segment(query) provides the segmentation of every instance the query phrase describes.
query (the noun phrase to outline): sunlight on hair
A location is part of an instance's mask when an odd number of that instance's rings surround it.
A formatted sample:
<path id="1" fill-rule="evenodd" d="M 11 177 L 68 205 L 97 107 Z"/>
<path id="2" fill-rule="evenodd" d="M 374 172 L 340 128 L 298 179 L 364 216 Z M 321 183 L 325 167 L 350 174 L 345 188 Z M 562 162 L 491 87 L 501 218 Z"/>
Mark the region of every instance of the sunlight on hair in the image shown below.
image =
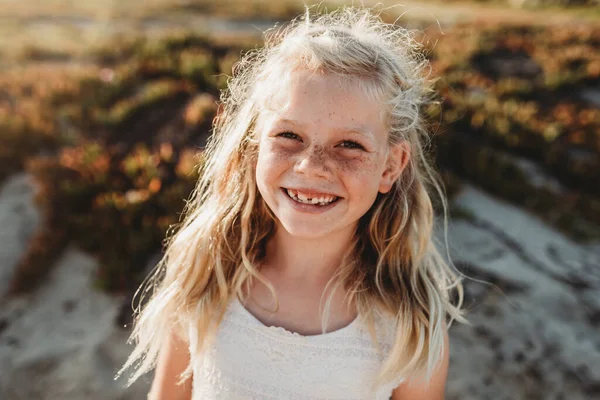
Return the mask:
<path id="1" fill-rule="evenodd" d="M 252 279 L 259 279 L 275 294 L 274 287 L 260 275 L 260 263 L 267 242 L 273 233 L 274 217 L 258 193 L 254 176 L 258 147 L 255 135 L 261 114 L 294 71 L 300 69 L 321 73 L 356 85 L 382 104 L 382 117 L 389 129 L 389 144 L 408 143 L 411 155 L 408 165 L 389 193 L 379 195 L 370 210 L 359 221 L 353 244 L 325 290 L 329 297 L 321 299 L 323 327 L 327 326 L 330 302 L 336 290 L 347 290 L 347 303 L 356 303 L 360 318 L 368 325 L 375 344 L 374 313 L 381 312 L 396 318 L 398 338 L 383 364 L 377 384 L 391 380 L 395 376 L 431 375 L 443 352 L 444 330 L 455 320 L 467 323 L 462 313 L 463 292 L 461 277 L 447 257 L 441 255 L 432 239 L 435 219 L 431 196 L 440 197 L 445 243 L 447 249 L 447 206 L 443 187 L 429 160 L 426 149 L 430 141 L 422 113 L 423 106 L 436 101 L 428 62 L 414 31 L 382 22 L 376 11 L 358 7 L 343 7 L 330 13 L 320 13 L 317 8 L 307 8 L 305 14 L 285 25 L 266 32 L 265 47 L 246 53 L 234 68 L 234 73 L 221 97 L 223 110 L 216 120 L 213 133 L 202 156 L 199 181 L 184 211 L 185 217 L 176 233 L 171 236 L 163 259 L 138 293 L 141 306 L 136 309 L 136 321 L 131 338 L 136 347 L 120 372 L 134 366 L 131 383 L 155 366 L 158 353 L 169 332 L 175 332 L 190 343 L 191 355 L 199 354 L 214 334 L 232 296 L 242 296 Z M 452 302 L 452 291 L 457 293 L 457 305 Z M 184 375 L 191 375 L 191 364 Z"/>

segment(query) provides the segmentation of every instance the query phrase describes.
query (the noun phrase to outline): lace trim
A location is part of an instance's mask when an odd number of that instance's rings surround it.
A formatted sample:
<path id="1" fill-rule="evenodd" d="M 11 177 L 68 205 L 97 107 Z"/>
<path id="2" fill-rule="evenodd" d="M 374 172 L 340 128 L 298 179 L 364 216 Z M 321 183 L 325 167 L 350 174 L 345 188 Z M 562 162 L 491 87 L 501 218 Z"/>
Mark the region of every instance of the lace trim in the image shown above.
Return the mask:
<path id="1" fill-rule="evenodd" d="M 315 356 L 320 355 L 332 355 L 339 354 L 340 350 L 344 350 L 344 356 L 356 356 L 360 354 L 364 359 L 370 359 L 375 351 L 369 336 L 339 338 L 329 343 L 322 343 L 308 342 L 301 340 L 291 341 L 287 339 L 287 334 L 280 335 L 278 331 L 272 336 L 273 331 L 267 331 L 261 330 L 239 323 L 233 320 L 224 320 L 222 323 L 223 331 L 234 331 L 237 333 L 242 334 L 254 341 L 263 341 L 273 342 L 274 340 L 281 343 L 298 354 L 302 354 L 305 357 L 314 353 Z M 384 342 L 382 345 L 383 354 L 389 352 L 391 346 Z M 268 347 L 271 353 L 277 350 L 275 347 Z M 379 361 L 383 359 L 383 355 L 379 355 Z"/>
<path id="2" fill-rule="evenodd" d="M 336 337 L 347 334 L 350 331 L 356 330 L 353 328 L 360 323 L 360 317 L 358 316 L 347 325 L 334 331 L 312 335 L 303 335 L 299 333 L 290 331 L 282 327 L 274 326 L 267 326 L 246 309 L 237 296 L 234 296 L 233 303 L 235 308 L 242 314 L 243 314 L 245 319 L 252 322 L 257 326 L 266 330 L 286 336 L 296 338 L 316 339 L 328 337 Z"/>

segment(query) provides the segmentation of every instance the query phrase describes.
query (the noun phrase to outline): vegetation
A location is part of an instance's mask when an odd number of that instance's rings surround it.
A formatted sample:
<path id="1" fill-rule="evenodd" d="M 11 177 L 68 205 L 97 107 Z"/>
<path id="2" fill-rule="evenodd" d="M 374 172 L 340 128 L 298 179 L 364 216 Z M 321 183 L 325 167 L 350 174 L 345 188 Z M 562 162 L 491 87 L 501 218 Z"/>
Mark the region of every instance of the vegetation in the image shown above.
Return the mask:
<path id="1" fill-rule="evenodd" d="M 18 268 L 12 287 L 15 292 L 31 289 L 44 280 L 52 259 L 71 241 L 98 256 L 102 266 L 98 273 L 98 282 L 104 289 L 120 291 L 133 287 L 144 277 L 147 260 L 160 250 L 166 232 L 176 226 L 181 211 L 194 186 L 203 147 L 217 111 L 216 99 L 241 51 L 254 45 L 222 44 L 192 33 L 173 35 L 154 40 L 138 39 L 122 40 L 87 53 L 82 64 L 65 64 L 61 57 L 30 48 L 26 67 L 9 69 L 0 78 L 0 180 L 23 168 L 35 176 L 40 188 L 37 197 L 46 219 Z M 600 29 L 592 24 L 559 27 L 486 25 L 465 22 L 442 35 L 427 31 L 428 47 L 441 104 L 424 110 L 435 134 L 436 161 L 452 193 L 464 178 L 528 209 L 582 240 L 596 234 L 600 219 L 600 189 L 594 174 L 600 166 L 600 110 L 585 93 L 600 90 Z M 293 12 L 285 1 L 281 13 Z"/>
<path id="2" fill-rule="evenodd" d="M 213 46 L 200 36 L 177 36 L 154 42 L 134 42 L 122 48 L 104 65 L 96 67 L 79 77 L 55 75 L 53 90 L 37 89 L 37 105 L 24 111 L 23 120 L 44 121 L 36 131 L 28 124 L 16 125 L 10 130 L 0 130 L 1 138 L 7 138 L 6 154 L 14 160 L 9 170 L 2 162 L 4 176 L 23 166 L 36 177 L 40 187 L 37 198 L 45 214 L 45 225 L 34 240 L 29 252 L 22 261 L 13 283 L 13 291 L 24 290 L 43 280 L 50 261 L 69 240 L 98 256 L 103 266 L 100 270 L 98 280 L 102 287 L 112 290 L 126 289 L 138 281 L 149 256 L 158 251 L 168 227 L 178 222 L 178 216 L 197 179 L 198 154 L 206 139 L 216 112 L 216 99 L 225 82 L 223 71 L 230 71 L 241 49 Z M 1 88 L 14 96 L 19 95 L 26 83 L 16 84 L 6 82 Z"/>
<path id="3" fill-rule="evenodd" d="M 592 234 L 584 220 L 600 223 L 600 187 L 597 183 L 597 172 L 600 167 L 600 108 L 585 94 L 600 91 L 597 83 L 600 77 L 600 27 L 566 26 L 559 29 L 543 27 L 489 27 L 481 25 L 465 25 L 453 29 L 451 36 L 438 43 L 433 52 L 432 63 L 436 75 L 440 76 L 438 88 L 443 98 L 443 106 L 430 108 L 428 112 L 437 127 L 442 130 L 436 141 L 439 166 L 474 182 L 492 192 L 529 208 L 543 217 L 581 238 Z"/>

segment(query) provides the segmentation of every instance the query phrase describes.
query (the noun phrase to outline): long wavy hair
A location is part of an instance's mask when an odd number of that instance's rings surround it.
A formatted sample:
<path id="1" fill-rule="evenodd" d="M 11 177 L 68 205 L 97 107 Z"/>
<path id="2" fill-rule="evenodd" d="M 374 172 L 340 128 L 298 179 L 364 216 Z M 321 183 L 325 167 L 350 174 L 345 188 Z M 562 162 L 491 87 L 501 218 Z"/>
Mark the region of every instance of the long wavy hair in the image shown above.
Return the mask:
<path id="1" fill-rule="evenodd" d="M 438 250 L 433 235 L 435 217 L 430 194 L 440 198 L 444 236 L 447 230 L 447 209 L 444 190 L 425 153 L 430 137 L 422 114 L 424 105 L 435 100 L 429 64 L 416 37 L 417 32 L 382 22 L 378 14 L 365 8 L 345 7 L 328 14 L 321 14 L 310 9 L 287 25 L 267 31 L 265 47 L 247 52 L 233 69 L 233 76 L 221 97 L 221 111 L 214 123 L 212 135 L 202 153 L 199 181 L 184 209 L 184 217 L 176 233 L 169 234 L 164 256 L 149 279 L 138 290 L 135 324 L 130 339 L 136 345 L 119 374 L 134 365 L 130 383 L 155 366 L 159 350 L 173 331 L 189 343 L 192 360 L 213 337 L 233 295 L 243 297 L 252 280 L 257 279 L 266 284 L 274 295 L 274 289 L 260 273 L 260 263 L 265 254 L 266 243 L 274 233 L 275 219 L 258 192 L 255 180 L 255 169 L 258 151 L 257 121 L 283 81 L 299 68 L 355 82 L 368 94 L 379 101 L 386 116 L 390 145 L 406 142 L 410 148 L 410 160 L 390 192 L 378 195 L 370 210 L 359 221 L 352 244 L 328 285 L 332 290 L 322 314 L 325 327 L 332 293 L 341 287 L 347 292 L 346 299 L 356 305 L 360 317 L 368 326 L 374 340 L 374 311 L 382 312 L 397 320 L 397 338 L 383 364 L 376 383 L 383 383 L 400 376 L 430 375 L 442 355 L 445 329 L 455 320 L 468 323 L 462 314 L 463 290 L 460 275 L 453 270 L 452 265 Z M 191 362 L 181 379 L 189 377 L 192 372 Z M 189 340 L 190 328 L 199 340 Z"/>

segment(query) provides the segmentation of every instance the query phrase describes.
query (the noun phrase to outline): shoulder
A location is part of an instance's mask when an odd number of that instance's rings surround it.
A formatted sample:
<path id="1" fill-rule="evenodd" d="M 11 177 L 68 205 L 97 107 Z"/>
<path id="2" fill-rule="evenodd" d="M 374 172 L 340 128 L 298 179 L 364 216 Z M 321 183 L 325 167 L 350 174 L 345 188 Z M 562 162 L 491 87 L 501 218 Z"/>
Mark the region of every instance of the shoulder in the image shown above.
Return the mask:
<path id="1" fill-rule="evenodd" d="M 166 342 L 162 347 L 159 354 L 155 370 L 154 377 L 148 397 L 150 399 L 186 399 L 191 397 L 192 388 L 191 377 L 182 377 L 188 367 L 190 362 L 190 355 L 188 349 L 188 343 L 181 335 L 171 332 L 167 338 Z"/>
<path id="2" fill-rule="evenodd" d="M 445 387 L 447 379 L 449 364 L 449 337 L 446 325 L 444 323 L 443 336 L 443 347 L 441 356 L 438 363 L 434 367 L 431 377 L 427 380 L 422 378 L 418 379 L 408 379 L 403 382 L 393 390 L 391 400 L 423 399 L 434 400 L 443 400 L 445 395 Z"/>

